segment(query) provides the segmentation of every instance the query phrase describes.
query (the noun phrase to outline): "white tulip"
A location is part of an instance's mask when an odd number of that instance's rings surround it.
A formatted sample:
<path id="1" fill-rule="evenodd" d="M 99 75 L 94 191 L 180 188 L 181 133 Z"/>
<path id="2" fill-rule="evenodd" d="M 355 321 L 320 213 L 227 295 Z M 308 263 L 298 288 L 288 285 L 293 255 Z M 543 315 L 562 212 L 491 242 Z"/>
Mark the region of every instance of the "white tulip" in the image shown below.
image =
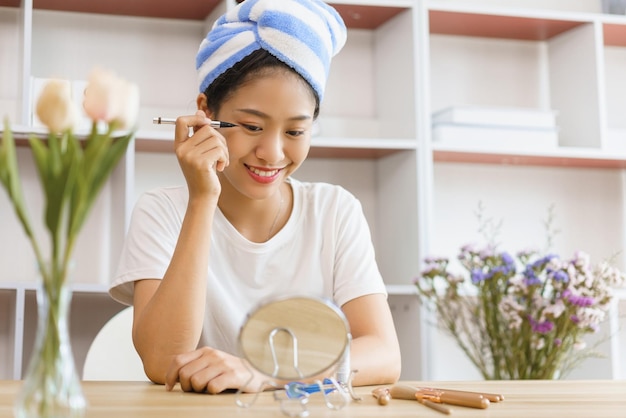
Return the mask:
<path id="1" fill-rule="evenodd" d="M 140 101 L 139 87 L 135 84 L 121 80 L 118 89 L 118 112 L 114 119 L 119 124 L 119 128 L 132 128 L 136 124 Z"/>
<path id="2" fill-rule="evenodd" d="M 118 77 L 112 72 L 100 69 L 95 69 L 90 75 L 87 86 L 85 90 L 84 106 L 86 114 L 94 121 L 103 121 L 107 123 L 117 122 L 119 128 L 131 127 L 135 124 L 139 108 L 139 90 L 136 85 Z"/>
<path id="3" fill-rule="evenodd" d="M 84 100 L 83 105 L 86 113 L 92 120 L 110 122 L 113 118 L 116 112 L 116 103 L 114 99 L 117 82 L 115 75 L 108 71 L 100 69 L 94 69 L 90 75 L 84 94 Z"/>
<path id="4" fill-rule="evenodd" d="M 36 107 L 36 114 L 40 121 L 48 128 L 50 132 L 57 133 L 73 128 L 75 122 L 77 117 L 77 110 L 75 105 L 72 100 L 70 82 L 66 80 L 50 80 L 43 88 L 38 100 Z"/>

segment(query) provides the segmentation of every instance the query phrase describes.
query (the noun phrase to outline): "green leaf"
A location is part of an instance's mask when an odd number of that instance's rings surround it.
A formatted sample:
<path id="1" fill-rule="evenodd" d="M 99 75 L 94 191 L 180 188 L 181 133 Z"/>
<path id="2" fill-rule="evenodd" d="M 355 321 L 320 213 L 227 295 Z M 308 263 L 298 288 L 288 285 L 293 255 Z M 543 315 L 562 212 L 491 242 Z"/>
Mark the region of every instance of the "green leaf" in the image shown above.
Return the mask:
<path id="1" fill-rule="evenodd" d="M 44 222 L 50 234 L 52 253 L 49 257 L 51 264 L 60 265 L 71 253 L 75 239 L 103 186 L 125 152 L 134 136 L 134 132 L 120 138 L 113 138 L 110 131 L 105 134 L 99 134 L 94 130 L 81 147 L 81 143 L 69 130 L 61 135 L 49 134 L 46 140 L 31 134 L 29 141 L 37 172 L 45 198 Z M 26 214 L 17 167 L 17 161 L 14 141 L 11 132 L 7 127 L 4 131 L 0 145 L 0 180 L 8 192 L 15 209 L 32 243 L 39 261 L 41 256 Z"/>
<path id="2" fill-rule="evenodd" d="M 55 134 L 52 133 L 48 135 L 48 147 L 49 151 L 48 156 L 49 174 L 55 177 L 59 175 L 62 168 L 61 157 L 61 147 L 59 141 L 59 137 Z"/>
<path id="3" fill-rule="evenodd" d="M 92 203 L 92 199 L 91 195 L 97 194 L 99 189 L 97 185 L 94 185 L 93 180 L 99 164 L 112 140 L 108 136 L 99 134 L 92 132 L 92 135 L 85 140 L 85 145 L 80 172 L 77 179 L 76 188 L 72 196 L 71 212 L 69 216 L 68 233 L 72 235 L 77 234 L 83 224 Z"/>
<path id="4" fill-rule="evenodd" d="M 15 211 L 27 236 L 32 239 L 34 235 L 26 209 L 18 170 L 16 151 L 14 139 L 8 120 L 5 120 L 5 127 L 0 144 L 0 179 L 13 205 Z"/>
<path id="5" fill-rule="evenodd" d="M 78 190 L 81 190 L 81 196 L 79 204 L 72 205 L 75 212 L 71 217 L 70 234 L 77 234 L 85 221 L 90 208 L 96 199 L 105 183 L 123 155 L 134 136 L 134 131 L 120 138 L 114 139 L 108 134 L 102 136 L 89 143 L 85 152 L 85 163 L 89 175 L 80 176 Z"/>
<path id="6" fill-rule="evenodd" d="M 77 139 L 69 132 L 65 132 L 60 137 L 55 134 L 49 134 L 47 144 L 35 136 L 29 138 L 43 191 L 46 198 L 46 205 L 44 217 L 46 226 L 51 236 L 52 246 L 55 252 L 53 258 L 57 256 L 61 242 L 61 228 L 65 224 L 71 195 L 78 174 L 75 161 L 75 147 L 71 145 Z"/>
<path id="7" fill-rule="evenodd" d="M 30 145 L 38 172 L 38 173 L 42 186 L 45 182 L 49 172 L 48 165 L 48 150 L 42 140 L 35 136 L 30 136 L 29 141 Z"/>

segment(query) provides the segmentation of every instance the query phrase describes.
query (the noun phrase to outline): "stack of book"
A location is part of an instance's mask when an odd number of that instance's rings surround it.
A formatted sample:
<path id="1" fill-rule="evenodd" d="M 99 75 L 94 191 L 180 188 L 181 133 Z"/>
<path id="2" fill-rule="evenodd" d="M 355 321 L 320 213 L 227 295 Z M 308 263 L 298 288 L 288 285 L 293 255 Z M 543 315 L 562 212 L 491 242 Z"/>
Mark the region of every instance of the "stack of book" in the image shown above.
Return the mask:
<path id="1" fill-rule="evenodd" d="M 463 106 L 455 106 L 440 110 L 432 115 L 432 133 L 433 141 L 442 146 L 469 149 L 478 149 L 487 151 L 538 150 L 555 149 L 558 145 L 558 127 L 556 123 L 556 112 L 552 110 L 547 110 L 527 108 Z"/>

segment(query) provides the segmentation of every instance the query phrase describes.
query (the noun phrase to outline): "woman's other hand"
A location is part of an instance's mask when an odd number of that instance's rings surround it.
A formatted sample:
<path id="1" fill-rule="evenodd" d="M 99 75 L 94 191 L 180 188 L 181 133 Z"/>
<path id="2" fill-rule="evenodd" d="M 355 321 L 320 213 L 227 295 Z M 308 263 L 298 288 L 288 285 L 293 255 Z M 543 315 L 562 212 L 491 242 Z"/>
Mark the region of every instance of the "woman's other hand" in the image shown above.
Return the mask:
<path id="1" fill-rule="evenodd" d="M 216 394 L 228 389 L 240 389 L 245 392 L 255 392 L 264 390 L 269 379 L 251 368 L 246 366 L 243 359 L 209 347 L 203 347 L 193 351 L 175 356 L 166 374 L 165 383 L 167 390 L 172 390 L 176 383 L 180 383 L 181 389 L 186 392 L 195 392 Z M 251 372 L 253 377 L 251 381 Z"/>

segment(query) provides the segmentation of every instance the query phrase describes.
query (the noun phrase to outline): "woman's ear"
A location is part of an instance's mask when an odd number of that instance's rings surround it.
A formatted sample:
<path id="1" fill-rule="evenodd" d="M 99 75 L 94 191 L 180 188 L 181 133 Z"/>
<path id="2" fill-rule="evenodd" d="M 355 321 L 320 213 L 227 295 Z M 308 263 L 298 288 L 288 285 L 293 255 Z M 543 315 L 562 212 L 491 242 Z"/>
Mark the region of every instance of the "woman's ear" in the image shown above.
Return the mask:
<path id="1" fill-rule="evenodd" d="M 200 93 L 197 97 L 196 101 L 197 105 L 197 109 L 200 110 L 204 111 L 206 114 L 208 111 L 207 98 L 205 94 L 204 93 Z"/>
<path id="2" fill-rule="evenodd" d="M 208 101 L 206 96 L 204 93 L 200 93 L 197 97 L 197 110 L 199 110 L 203 111 L 208 118 L 213 119 L 215 115 L 209 110 L 208 105 Z"/>

